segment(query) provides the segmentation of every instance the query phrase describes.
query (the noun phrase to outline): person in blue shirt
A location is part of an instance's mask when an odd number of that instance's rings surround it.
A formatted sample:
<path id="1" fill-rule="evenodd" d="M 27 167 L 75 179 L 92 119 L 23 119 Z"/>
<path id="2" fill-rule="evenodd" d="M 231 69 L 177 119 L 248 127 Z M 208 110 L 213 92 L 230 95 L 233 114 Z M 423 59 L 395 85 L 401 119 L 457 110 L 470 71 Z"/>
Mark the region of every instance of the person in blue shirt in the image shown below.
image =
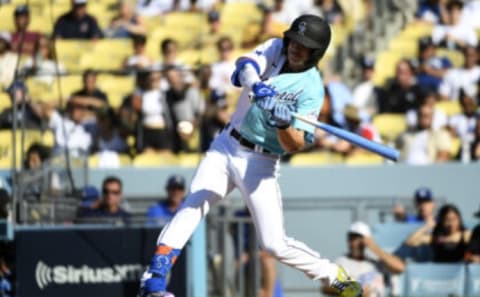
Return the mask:
<path id="1" fill-rule="evenodd" d="M 149 222 L 154 222 L 160 224 L 164 224 L 171 220 L 177 211 L 180 207 L 185 197 L 185 177 L 178 175 L 173 175 L 168 178 L 165 188 L 167 195 L 166 199 L 162 200 L 155 204 L 150 207 L 147 211 L 147 217 L 149 218 Z"/>
<path id="2" fill-rule="evenodd" d="M 414 214 L 408 214 L 406 218 L 406 223 L 418 223 L 435 222 L 435 204 L 433 196 L 431 189 L 424 187 L 420 187 L 415 191 L 414 198 L 415 207 L 418 213 Z"/>

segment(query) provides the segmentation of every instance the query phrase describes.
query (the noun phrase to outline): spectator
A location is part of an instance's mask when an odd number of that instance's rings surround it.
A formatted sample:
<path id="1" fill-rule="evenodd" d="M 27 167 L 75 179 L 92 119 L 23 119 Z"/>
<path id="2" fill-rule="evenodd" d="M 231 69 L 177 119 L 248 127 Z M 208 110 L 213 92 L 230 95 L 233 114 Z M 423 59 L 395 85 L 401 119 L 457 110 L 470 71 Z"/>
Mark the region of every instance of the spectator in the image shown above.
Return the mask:
<path id="1" fill-rule="evenodd" d="M 181 69 L 183 78 L 186 83 L 193 83 L 194 79 L 193 75 L 188 69 L 188 67 L 177 60 L 178 49 L 178 45 L 175 39 L 167 38 L 162 41 L 160 46 L 161 50 L 162 61 L 156 65 L 158 67 L 163 70 L 171 67 L 175 67 Z M 165 91 L 169 88 L 167 80 L 162 80 L 161 85 L 161 89 Z"/>
<path id="2" fill-rule="evenodd" d="M 219 12 L 215 10 L 212 10 L 208 12 L 207 16 L 208 28 L 205 32 L 201 32 L 193 43 L 192 48 L 199 50 L 206 47 L 213 46 L 216 44 L 221 36 L 221 21 Z"/>
<path id="3" fill-rule="evenodd" d="M 283 23 L 276 21 L 273 17 L 273 12 L 271 8 L 264 6 L 262 8 L 262 19 L 260 24 L 254 23 L 247 26 L 244 31 L 242 37 L 242 42 L 241 46 L 245 49 L 250 49 L 254 47 L 260 43 L 262 43 L 269 39 L 274 38 L 282 38 L 284 32 L 288 27 Z"/>
<path id="4" fill-rule="evenodd" d="M 480 78 L 480 69 L 477 49 L 473 47 L 467 47 L 463 49 L 464 65 L 462 68 L 453 68 L 447 71 L 439 88 L 439 92 L 443 100 L 458 100 L 460 91 L 462 88 L 468 92 L 472 92 L 476 89 L 476 85 Z"/>
<path id="5" fill-rule="evenodd" d="M 137 0 L 136 12 L 141 16 L 146 17 L 157 17 L 163 14 L 167 13 L 176 9 L 175 3 L 179 2 L 176 0 Z"/>
<path id="6" fill-rule="evenodd" d="M 1 188 L 0 189 L 0 219 L 4 220 L 8 218 L 9 213 L 8 208 L 8 206 L 11 202 L 11 198 L 9 194 L 5 189 Z"/>
<path id="7" fill-rule="evenodd" d="M 83 110 L 81 114 L 80 122 L 91 136 L 93 140 L 97 132 L 96 112 L 103 109 L 108 108 L 108 102 L 107 95 L 97 87 L 97 74 L 95 71 L 88 69 L 83 74 L 82 79 L 83 85 L 82 89 L 73 93 L 68 101 L 70 102 L 78 108 Z"/>
<path id="8" fill-rule="evenodd" d="M 0 114 L 0 129 L 13 129 L 15 121 L 19 128 L 22 124 L 26 128 L 39 130 L 43 128 L 43 122 L 40 114 L 41 112 L 38 105 L 32 102 L 28 94 L 28 90 L 24 83 L 19 81 L 11 85 L 8 90 L 9 95 L 12 103 L 12 107 L 4 109 Z M 17 108 L 16 118 L 14 118 L 13 108 Z"/>
<path id="9" fill-rule="evenodd" d="M 186 83 L 182 74 L 182 70 L 174 67 L 170 67 L 165 70 L 165 75 L 170 86 L 166 93 L 166 99 L 169 107 L 174 128 L 175 126 L 174 148 L 174 152 L 188 151 L 192 148 L 189 148 L 187 142 L 193 135 L 194 130 L 197 126 L 200 118 L 203 114 L 205 108 L 204 104 L 204 100 L 201 96 L 199 89 Z"/>
<path id="10" fill-rule="evenodd" d="M 323 104 L 318 117 L 318 120 L 324 123 L 337 127 L 342 127 L 335 120 L 333 115 L 333 111 L 331 105 L 331 98 L 330 93 L 327 87 L 325 87 L 325 95 Z M 314 147 L 317 149 L 324 149 L 333 150 L 334 146 L 338 140 L 338 138 L 326 132 L 321 129 L 315 129 L 315 138 Z"/>
<path id="11" fill-rule="evenodd" d="M 398 62 L 396 69 L 395 76 L 391 81 L 387 82 L 386 87 L 378 90 L 378 99 L 379 113 L 404 113 L 411 109 L 417 108 L 418 102 L 421 92 L 420 86 L 417 83 L 415 77 L 415 69 L 411 62 L 405 59 Z"/>
<path id="12" fill-rule="evenodd" d="M 38 39 L 34 49 L 35 54 L 31 57 L 27 58 L 23 66 L 27 74 L 33 75 L 32 79 L 36 81 L 41 82 L 49 86 L 53 84 L 56 74 L 65 74 L 65 69 L 62 64 L 55 59 L 54 52 L 53 43 L 48 36 L 42 35 Z"/>
<path id="13" fill-rule="evenodd" d="M 88 223 L 100 223 L 119 222 L 128 223 L 131 215 L 121 207 L 122 199 L 122 181 L 118 177 L 112 176 L 104 178 L 102 185 L 102 198 L 99 203 L 92 208 L 85 211 L 80 214 L 80 221 Z"/>
<path id="14" fill-rule="evenodd" d="M 334 121 L 340 125 L 345 125 L 345 121 L 344 112 L 345 106 L 353 101 L 353 95 L 350 89 L 342 80 L 340 76 L 334 74 L 329 77 L 325 76 L 326 77 L 324 81 L 330 97 L 330 103 L 333 117 Z"/>
<path id="15" fill-rule="evenodd" d="M 427 105 L 423 105 L 417 109 L 418 117 L 418 124 L 416 129 L 405 133 L 399 137 L 397 145 L 402 151 L 401 159 L 408 164 L 420 165 L 445 162 L 450 160 L 450 152 L 452 145 L 450 135 L 444 130 L 434 130 L 432 125 L 433 123 L 433 108 Z"/>
<path id="16" fill-rule="evenodd" d="M 430 221 L 421 227 L 407 238 L 406 243 L 409 246 L 415 247 L 423 245 L 430 245 L 433 255 L 433 261 L 442 263 L 459 262 L 463 261 L 465 257 L 469 240 L 471 236 L 471 232 L 465 228 L 459 210 L 453 204 L 446 204 L 440 208 L 438 215 L 438 221 L 437 223 Z"/>
<path id="17" fill-rule="evenodd" d="M 432 129 L 437 130 L 446 128 L 448 121 L 447 116 L 444 111 L 436 106 L 438 95 L 436 92 L 426 90 L 422 90 L 419 102 L 420 106 L 426 105 L 433 109 L 433 118 Z M 409 130 L 415 130 L 418 125 L 418 111 L 413 109 L 406 112 L 406 119 L 407 125 Z"/>
<path id="18" fill-rule="evenodd" d="M 216 44 L 220 59 L 216 62 L 211 65 L 211 70 L 212 72 L 209 85 L 211 89 L 222 89 L 226 92 L 229 93 L 233 91 L 233 87 L 230 81 L 230 78 L 235 69 L 235 61 L 233 55 L 234 45 L 232 39 L 229 37 L 223 37 L 218 40 L 217 44 Z"/>
<path id="19" fill-rule="evenodd" d="M 81 203 L 79 208 L 77 211 L 76 217 L 77 219 L 82 217 L 83 216 L 85 212 L 89 212 L 93 209 L 97 208 L 101 200 L 100 199 L 100 194 L 98 190 L 95 186 L 91 185 L 87 185 L 83 187 L 81 195 Z"/>
<path id="20" fill-rule="evenodd" d="M 480 224 L 473 229 L 468 248 L 467 253 L 466 260 L 471 263 L 475 263 L 479 264 L 480 262 Z M 474 217 L 480 218 L 480 210 L 474 213 Z"/>
<path id="21" fill-rule="evenodd" d="M 373 82 L 374 68 L 375 67 L 373 58 L 364 57 L 361 62 L 362 74 L 362 82 L 354 88 L 353 93 L 353 103 L 360 111 L 364 115 L 369 118 L 373 117 L 378 111 L 378 106 L 375 91 L 375 87 Z"/>
<path id="22" fill-rule="evenodd" d="M 171 151 L 173 147 L 171 132 L 172 130 L 172 124 L 169 115 L 169 108 L 165 97 L 165 93 L 160 90 L 161 74 L 159 71 L 153 71 L 142 74 L 145 78 L 145 84 L 143 88 L 133 95 L 131 103 L 133 108 L 141 114 L 141 133 L 137 137 L 137 147 L 138 151 L 152 150 L 155 151 Z"/>
<path id="23" fill-rule="evenodd" d="M 43 194 L 54 195 L 58 193 L 62 190 L 62 183 L 59 175 L 55 172 L 50 172 L 48 178 L 48 184 L 45 184 L 45 179 L 39 180 L 34 180 L 34 182 L 28 183 L 24 189 L 24 193 L 27 195 L 33 195 L 39 197 Z M 24 168 L 27 170 L 37 172 L 37 173 L 44 167 L 44 163 L 50 159 L 51 153 L 51 149 L 34 141 L 30 146 L 26 152 Z"/>
<path id="24" fill-rule="evenodd" d="M 344 23 L 345 19 L 344 11 L 338 1 L 339 0 L 316 0 L 318 6 L 319 5 L 320 5 L 322 13 L 324 17 L 330 24 L 335 25 L 339 25 Z"/>
<path id="25" fill-rule="evenodd" d="M 475 128 L 474 133 L 474 137 L 472 142 L 469 147 L 463 147 L 468 144 L 462 144 L 462 150 L 461 148 L 462 153 L 465 149 L 466 150 L 470 152 L 470 156 L 469 160 L 476 161 L 480 160 L 480 116 L 478 113 L 477 115 L 477 119 Z"/>
<path id="26" fill-rule="evenodd" d="M 345 120 L 345 124 L 344 129 L 359 135 L 365 138 L 373 141 L 380 142 L 381 140 L 379 134 L 375 131 L 374 127 L 366 122 L 362 122 L 361 116 L 358 108 L 351 104 L 347 104 L 344 110 Z M 334 151 L 340 153 L 344 155 L 348 155 L 356 153 L 363 150 L 362 149 L 345 140 L 341 139 L 337 139 L 333 148 Z"/>
<path id="27" fill-rule="evenodd" d="M 218 134 L 226 125 L 230 119 L 230 115 L 228 111 L 228 103 L 226 98 L 226 94 L 220 90 L 214 90 L 210 93 L 210 97 L 207 103 L 201 124 L 201 134 L 200 139 L 201 151 L 204 152 L 209 148 L 210 144 L 213 140 Z"/>
<path id="28" fill-rule="evenodd" d="M 57 110 L 50 106 L 43 106 L 40 114 L 48 120 L 48 127 L 53 131 L 55 139 L 54 151 L 57 153 L 65 149 L 69 149 L 74 155 L 82 155 L 87 153 L 90 151 L 92 143 L 92 135 L 90 134 L 82 123 L 86 110 L 85 106 L 76 103 L 72 101 L 67 102 L 65 115 L 61 115 Z"/>
<path id="29" fill-rule="evenodd" d="M 154 62 L 146 53 L 146 44 L 147 40 L 145 35 L 133 35 L 131 39 L 133 48 L 133 55 L 126 58 L 124 62 L 124 68 L 138 70 L 142 69 L 146 69 L 152 66 Z"/>
<path id="30" fill-rule="evenodd" d="M 471 94 L 467 93 L 464 89 L 460 89 L 460 102 L 462 109 L 462 114 L 453 115 L 449 120 L 448 126 L 452 131 L 454 135 L 462 140 L 462 142 L 469 143 L 473 141 L 474 137 L 474 133 L 476 125 L 477 119 L 477 109 L 476 94 Z"/>
<path id="31" fill-rule="evenodd" d="M 102 33 L 96 20 L 94 17 L 87 13 L 87 0 L 71 0 L 72 6 L 71 11 L 59 17 L 54 26 L 53 38 L 70 39 L 97 39 L 102 37 Z"/>
<path id="32" fill-rule="evenodd" d="M 421 0 L 419 4 L 418 9 L 416 13 L 417 20 L 418 20 L 433 24 L 443 24 L 447 17 L 447 13 L 445 3 L 445 1 L 441 0 Z"/>
<path id="33" fill-rule="evenodd" d="M 15 76 L 15 72 L 18 60 L 18 55 L 10 51 L 11 49 L 11 35 L 6 32 L 0 32 L 0 90 L 4 90 L 9 87 L 12 83 Z"/>
<path id="34" fill-rule="evenodd" d="M 49 159 L 50 155 L 50 149 L 40 144 L 35 142 L 35 143 L 31 144 L 26 153 L 25 162 L 25 166 L 24 164 L 25 169 L 30 170 L 40 169 L 45 161 Z"/>
<path id="35" fill-rule="evenodd" d="M 184 177 L 180 175 L 173 175 L 168 178 L 165 188 L 167 195 L 166 199 L 163 200 L 150 207 L 147 211 L 147 217 L 153 222 L 163 225 L 170 221 L 180 207 L 185 197 L 185 189 L 186 191 L 185 181 Z"/>
<path id="36" fill-rule="evenodd" d="M 475 30 L 471 27 L 461 22 L 462 11 L 463 7 L 463 2 L 459 0 L 451 0 L 446 4 L 447 14 L 445 25 L 436 25 L 432 32 L 432 39 L 434 44 L 451 49 L 462 49 L 468 46 L 477 47 L 478 41 Z"/>
<path id="37" fill-rule="evenodd" d="M 452 68 L 452 65 L 449 59 L 445 57 L 441 57 L 437 56 L 436 51 L 436 47 L 433 43 L 430 37 L 424 37 L 419 40 L 419 54 L 418 58 L 419 62 L 419 70 L 417 76 L 418 84 L 424 88 L 434 91 L 436 91 L 440 85 L 441 82 L 448 69 Z"/>
<path id="38" fill-rule="evenodd" d="M 124 38 L 133 37 L 139 35 L 146 35 L 146 26 L 143 18 L 135 13 L 133 5 L 134 1 L 132 0 L 120 0 L 119 3 L 118 14 L 113 18 L 107 31 L 107 35 L 112 38 Z"/>
<path id="39" fill-rule="evenodd" d="M 377 243 L 373 240 L 369 226 L 362 222 L 355 222 L 350 226 L 347 234 L 348 252 L 347 254 L 338 258 L 335 262 L 342 266 L 350 275 L 361 283 L 363 288 L 363 297 L 370 297 L 387 296 L 387 293 L 384 272 L 387 271 L 395 274 L 404 272 L 405 266 L 404 262 L 398 257 L 385 251 L 377 245 Z M 328 287 L 324 287 L 323 291 L 328 294 L 329 292 Z M 373 254 L 374 258 L 369 256 L 368 257 L 367 250 Z"/>
<path id="40" fill-rule="evenodd" d="M 37 44 L 41 36 L 39 32 L 28 31 L 28 27 L 30 23 L 30 11 L 28 5 L 23 4 L 16 7 L 14 13 L 15 32 L 12 35 L 12 50 L 18 54 L 20 49 L 20 53 L 28 56 L 33 56 L 36 52 Z"/>
<path id="41" fill-rule="evenodd" d="M 420 187 L 415 191 L 414 198 L 414 203 L 416 211 L 416 214 L 408 214 L 406 217 L 406 223 L 424 223 L 435 224 L 435 203 L 434 198 L 432 192 L 429 188 L 425 187 Z"/>
<path id="42" fill-rule="evenodd" d="M 109 152 L 124 153 L 128 153 L 128 146 L 124 137 L 120 133 L 118 126 L 118 121 L 117 116 L 112 108 L 108 108 L 97 111 L 97 115 L 98 131 L 95 138 L 93 151 L 102 152 L 108 151 Z"/>

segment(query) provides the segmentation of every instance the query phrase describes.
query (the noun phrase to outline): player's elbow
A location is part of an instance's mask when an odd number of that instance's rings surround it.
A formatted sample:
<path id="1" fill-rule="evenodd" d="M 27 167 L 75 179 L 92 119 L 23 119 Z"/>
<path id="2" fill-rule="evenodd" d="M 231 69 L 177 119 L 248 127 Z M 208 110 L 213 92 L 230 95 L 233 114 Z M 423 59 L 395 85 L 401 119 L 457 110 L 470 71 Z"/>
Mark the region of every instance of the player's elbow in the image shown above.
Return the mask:
<path id="1" fill-rule="evenodd" d="M 302 143 L 296 142 L 292 142 L 294 143 L 282 144 L 283 149 L 288 153 L 294 153 L 300 151 L 304 146 L 304 144 Z"/>

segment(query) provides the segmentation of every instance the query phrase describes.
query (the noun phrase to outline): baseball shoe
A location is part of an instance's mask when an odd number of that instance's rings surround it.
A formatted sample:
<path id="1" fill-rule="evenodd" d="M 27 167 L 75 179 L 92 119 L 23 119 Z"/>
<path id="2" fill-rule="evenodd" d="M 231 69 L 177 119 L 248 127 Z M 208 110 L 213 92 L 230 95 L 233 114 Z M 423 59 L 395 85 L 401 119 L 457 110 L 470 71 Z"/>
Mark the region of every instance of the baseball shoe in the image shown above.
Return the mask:
<path id="1" fill-rule="evenodd" d="M 141 281 L 139 295 L 138 293 L 137 297 L 176 297 L 171 293 L 165 290 L 166 285 L 166 281 L 164 277 L 158 276 L 153 274 L 146 271 L 143 275 Z"/>
<path id="2" fill-rule="evenodd" d="M 339 266 L 336 278 L 333 281 L 329 286 L 341 297 L 362 297 L 363 292 L 361 284 L 350 277 L 346 272 L 343 267 Z"/>

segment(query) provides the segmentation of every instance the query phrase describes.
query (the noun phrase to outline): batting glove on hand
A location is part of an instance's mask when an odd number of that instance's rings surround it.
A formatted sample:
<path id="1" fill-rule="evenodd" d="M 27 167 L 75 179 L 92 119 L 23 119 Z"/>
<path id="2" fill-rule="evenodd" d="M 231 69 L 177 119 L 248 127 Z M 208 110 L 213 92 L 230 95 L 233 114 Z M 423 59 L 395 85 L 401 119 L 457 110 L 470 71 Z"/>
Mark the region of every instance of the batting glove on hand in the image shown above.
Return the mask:
<path id="1" fill-rule="evenodd" d="M 256 104 L 259 108 L 269 112 L 273 111 L 274 107 L 275 107 L 276 101 L 275 97 L 269 96 L 268 97 L 258 98 L 255 101 Z"/>
<path id="2" fill-rule="evenodd" d="M 272 115 L 273 119 L 275 122 L 275 126 L 280 129 L 285 129 L 289 127 L 293 119 L 292 111 L 293 112 L 294 111 L 294 107 L 290 104 L 276 104 L 274 107 Z"/>
<path id="3" fill-rule="evenodd" d="M 257 100 L 261 98 L 267 97 L 271 97 L 275 95 L 276 93 L 276 91 L 272 87 L 261 81 L 256 83 L 252 85 L 252 90 L 254 94 L 254 98 Z"/>

